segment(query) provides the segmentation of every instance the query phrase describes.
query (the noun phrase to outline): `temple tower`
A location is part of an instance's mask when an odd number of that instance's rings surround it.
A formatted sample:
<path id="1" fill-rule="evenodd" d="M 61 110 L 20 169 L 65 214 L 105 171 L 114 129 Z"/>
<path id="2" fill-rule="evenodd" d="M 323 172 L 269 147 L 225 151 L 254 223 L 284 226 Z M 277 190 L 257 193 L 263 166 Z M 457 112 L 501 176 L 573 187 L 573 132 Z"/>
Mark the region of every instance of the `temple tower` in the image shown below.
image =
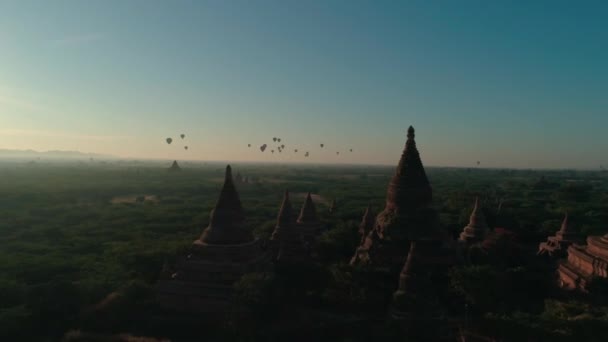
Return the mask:
<path id="1" fill-rule="evenodd" d="M 310 246 L 314 241 L 316 237 L 320 232 L 321 228 L 321 225 L 316 213 L 316 208 L 312 199 L 310 191 L 307 195 L 297 220 L 296 225 L 301 232 L 305 241 Z"/>
<path id="2" fill-rule="evenodd" d="M 336 201 L 337 200 L 333 199 L 330 205 L 329 209 L 329 213 L 331 214 L 335 212 L 336 210 Z"/>
<path id="3" fill-rule="evenodd" d="M 410 241 L 437 236 L 438 232 L 437 215 L 431 207 L 432 191 L 416 146 L 414 128 L 410 126 L 408 130 L 407 139 L 403 153 L 388 187 L 385 208 L 377 217 L 374 227 L 359 247 L 351 261 L 352 264 L 372 262 L 378 264 L 388 263 L 401 267 L 407 255 Z"/>
<path id="4" fill-rule="evenodd" d="M 300 228 L 296 226 L 288 191 L 286 189 L 284 196 L 277 218 L 277 223 L 270 239 L 273 253 L 273 259 L 276 263 L 287 264 L 300 263 L 308 260 L 309 254 L 305 246 L 306 244 L 303 232 Z"/>
<path id="5" fill-rule="evenodd" d="M 360 224 L 359 226 L 358 233 L 359 234 L 361 239 L 361 243 L 363 243 L 366 237 L 373 228 L 375 223 L 375 216 L 372 210 L 371 205 L 368 205 L 365 211 Z"/>
<path id="6" fill-rule="evenodd" d="M 175 267 L 176 272 L 168 279 L 161 279 L 157 285 L 158 297 L 161 306 L 166 309 L 184 312 L 223 312 L 230 311 L 230 302 L 232 297 L 233 285 L 238 280 L 246 273 L 266 270 L 269 264 L 269 259 L 266 253 L 262 250 L 260 241 L 252 236 L 250 229 L 246 228 L 244 213 L 238 194 L 234 185 L 229 164 L 226 168 L 224 183 L 216 205 L 211 213 L 209 225 L 203 232 L 200 238 L 194 241 L 191 247 L 190 254 L 178 261 Z"/>
<path id="7" fill-rule="evenodd" d="M 482 210 L 479 206 L 479 202 L 477 198 L 476 198 L 473 210 L 470 216 L 470 219 L 468 225 L 464 227 L 463 231 L 460 235 L 459 240 L 466 243 L 474 243 L 483 241 L 489 229 L 484 215 Z"/>
<path id="8" fill-rule="evenodd" d="M 170 166 L 168 170 L 173 172 L 174 171 L 181 171 L 181 169 L 176 160 L 174 160 L 171 166 Z"/>
<path id="9" fill-rule="evenodd" d="M 565 257 L 567 254 L 567 250 L 569 246 L 575 243 L 581 243 L 584 241 L 581 235 L 571 227 L 568 221 L 568 214 L 566 213 L 560 228 L 554 236 L 549 236 L 546 242 L 539 243 L 539 249 L 536 255 L 544 255 L 552 257 Z"/>

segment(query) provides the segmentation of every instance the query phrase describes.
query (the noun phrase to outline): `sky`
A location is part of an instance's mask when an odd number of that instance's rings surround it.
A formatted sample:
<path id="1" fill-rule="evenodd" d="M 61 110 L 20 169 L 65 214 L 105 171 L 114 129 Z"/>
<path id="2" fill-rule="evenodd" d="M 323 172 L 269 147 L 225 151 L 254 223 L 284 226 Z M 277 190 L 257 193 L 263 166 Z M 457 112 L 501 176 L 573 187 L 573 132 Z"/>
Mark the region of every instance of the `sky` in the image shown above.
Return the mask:
<path id="1" fill-rule="evenodd" d="M 384 164 L 397 164 L 409 125 L 416 127 L 416 140 L 425 166 L 473 166 L 527 168 L 608 168 L 608 2 L 602 1 L 320 1 L 157 1 L 149 0 L 57 1 L 0 0 L 0 149 L 73 150 L 135 158 Z M 281 138 L 286 150 L 271 154 L 273 136 Z M 257 148 L 264 143 L 271 145 L 264 154 Z M 171 146 L 165 143 L 166 136 L 175 139 Z M 310 151 L 307 160 L 301 154 Z"/>

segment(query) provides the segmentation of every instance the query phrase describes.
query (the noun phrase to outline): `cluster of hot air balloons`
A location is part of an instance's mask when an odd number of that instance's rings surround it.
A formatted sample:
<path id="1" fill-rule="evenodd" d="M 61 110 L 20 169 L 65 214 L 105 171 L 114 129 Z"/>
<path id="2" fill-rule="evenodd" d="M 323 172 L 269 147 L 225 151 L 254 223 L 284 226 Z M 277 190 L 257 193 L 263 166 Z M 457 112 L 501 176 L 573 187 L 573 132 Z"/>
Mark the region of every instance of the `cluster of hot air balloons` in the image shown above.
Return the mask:
<path id="1" fill-rule="evenodd" d="M 165 140 L 168 145 L 171 145 L 173 141 L 173 138 L 169 137 L 168 136 Z M 182 134 L 179 135 L 182 141 L 183 140 L 184 140 L 186 136 L 186 135 L 182 133 Z M 189 147 L 186 145 L 183 146 L 184 150 L 188 150 Z"/>
<path id="2" fill-rule="evenodd" d="M 275 147 L 270 149 L 270 153 L 274 154 L 275 150 L 279 153 L 282 153 L 285 149 L 286 148 L 285 144 L 278 144 L 282 142 L 282 138 L 276 136 L 272 138 L 272 142 L 276 144 Z M 260 144 L 259 148 L 261 152 L 265 152 L 269 145 L 265 143 L 261 145 Z M 309 157 L 311 152 L 307 151 L 304 153 L 304 157 Z M 319 145 L 322 150 L 325 146 L 325 143 L 320 143 Z M 293 150 L 294 153 L 298 153 L 298 147 Z M 250 149 L 252 145 L 250 143 L 246 145 Z M 340 155 L 340 151 L 336 151 L 336 155 L 338 156 Z M 349 152 L 353 152 L 353 148 L 349 148 Z"/>

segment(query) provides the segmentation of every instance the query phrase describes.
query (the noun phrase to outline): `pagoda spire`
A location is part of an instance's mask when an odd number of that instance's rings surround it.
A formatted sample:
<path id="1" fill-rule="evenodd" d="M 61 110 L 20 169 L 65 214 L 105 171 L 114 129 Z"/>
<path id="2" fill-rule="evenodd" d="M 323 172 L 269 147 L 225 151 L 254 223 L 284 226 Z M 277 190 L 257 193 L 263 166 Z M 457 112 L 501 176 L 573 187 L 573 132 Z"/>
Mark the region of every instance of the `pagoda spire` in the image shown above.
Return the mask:
<path id="1" fill-rule="evenodd" d="M 567 234 L 569 232 L 568 217 L 568 213 L 566 212 L 559 231 L 560 232 L 563 234 Z"/>
<path id="2" fill-rule="evenodd" d="M 312 200 L 311 194 L 309 191 L 308 193 L 304 203 L 302 207 L 297 221 L 298 223 L 315 222 L 317 221 L 316 210 L 315 206 Z"/>
<path id="3" fill-rule="evenodd" d="M 373 228 L 375 223 L 375 216 L 372 211 L 371 205 L 368 205 L 366 209 L 361 222 L 359 226 L 358 232 L 361 237 L 361 242 L 363 242 L 365 238 Z"/>
<path id="4" fill-rule="evenodd" d="M 277 217 L 277 221 L 275 229 L 271 236 L 271 240 L 276 240 L 280 238 L 280 236 L 285 229 L 291 226 L 292 222 L 293 214 L 291 203 L 289 198 L 289 194 L 288 190 L 285 190 L 283 200 Z"/>
<path id="5" fill-rule="evenodd" d="M 410 125 L 407 135 L 407 140 L 395 173 L 389 185 L 387 192 L 386 205 L 387 209 L 394 210 L 407 210 L 428 205 L 431 201 L 432 197 L 432 192 L 431 187 L 425 172 L 415 140 L 415 129 Z"/>
<path id="6" fill-rule="evenodd" d="M 251 232 L 244 228 L 244 213 L 239 196 L 234 184 L 232 176 L 231 166 L 227 165 L 225 173 L 224 183 L 215 207 L 211 212 L 209 225 L 204 231 L 200 240 L 205 243 L 210 244 L 235 244 L 247 242 L 253 240 Z"/>
<path id="7" fill-rule="evenodd" d="M 468 225 L 464 229 L 460 236 L 460 241 L 473 242 L 483 240 L 488 230 L 488 227 L 483 212 L 480 207 L 478 198 L 476 196 L 474 207 L 470 217 Z"/>

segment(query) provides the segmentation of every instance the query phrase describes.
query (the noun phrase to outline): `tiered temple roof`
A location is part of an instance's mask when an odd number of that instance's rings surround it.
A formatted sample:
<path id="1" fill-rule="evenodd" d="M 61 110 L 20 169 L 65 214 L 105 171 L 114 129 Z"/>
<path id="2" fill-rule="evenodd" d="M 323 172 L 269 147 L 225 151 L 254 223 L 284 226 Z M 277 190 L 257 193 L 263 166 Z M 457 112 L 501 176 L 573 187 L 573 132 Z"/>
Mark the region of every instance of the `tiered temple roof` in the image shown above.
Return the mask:
<path id="1" fill-rule="evenodd" d="M 163 308 L 177 311 L 192 312 L 224 312 L 230 310 L 230 303 L 234 283 L 245 273 L 260 271 L 267 269 L 269 262 L 267 255 L 263 251 L 259 240 L 254 238 L 249 230 L 244 224 L 244 215 L 240 200 L 232 179 L 231 168 L 227 166 L 225 176 L 225 180 L 217 203 L 211 214 L 209 225 L 198 240 L 194 241 L 191 248 L 191 254 L 179 261 L 175 266 L 176 271 L 170 279 L 160 279 L 157 289 L 160 304 Z"/>
<path id="2" fill-rule="evenodd" d="M 377 256 L 376 264 L 386 261 L 395 262 L 400 267 L 406 255 L 410 241 L 435 235 L 437 224 L 435 211 L 431 208 L 432 191 L 419 155 L 415 140 L 414 128 L 409 126 L 405 147 L 395 172 L 388 186 L 385 209 L 377 216 L 374 227 L 360 245 L 351 261 L 351 264 L 368 263 Z"/>
<path id="3" fill-rule="evenodd" d="M 304 235 L 300 228 L 296 226 L 288 191 L 286 189 L 277 219 L 277 223 L 271 237 L 271 241 L 273 253 L 273 260 L 280 263 L 294 263 L 306 261 L 309 255 L 306 249 Z"/>
<path id="4" fill-rule="evenodd" d="M 567 260 L 560 262 L 558 268 L 559 280 L 559 284 L 562 288 L 573 289 L 578 289 L 583 291 L 587 291 L 591 282 L 596 278 L 608 278 L 608 234 L 601 236 L 591 236 L 587 238 L 587 245 L 572 244 L 567 248 L 568 256 Z"/>
<path id="5" fill-rule="evenodd" d="M 465 227 L 460 235 L 459 240 L 464 242 L 471 243 L 483 241 L 489 229 L 484 215 L 482 210 L 479 206 L 479 201 L 476 199 L 473 210 L 470 216 L 469 224 Z"/>
<path id="6" fill-rule="evenodd" d="M 546 242 L 539 243 L 538 255 L 545 255 L 553 257 L 566 257 L 568 247 L 574 243 L 581 243 L 583 240 L 581 236 L 570 225 L 568 221 L 568 215 L 566 214 L 559 230 L 554 236 L 549 236 Z"/>

